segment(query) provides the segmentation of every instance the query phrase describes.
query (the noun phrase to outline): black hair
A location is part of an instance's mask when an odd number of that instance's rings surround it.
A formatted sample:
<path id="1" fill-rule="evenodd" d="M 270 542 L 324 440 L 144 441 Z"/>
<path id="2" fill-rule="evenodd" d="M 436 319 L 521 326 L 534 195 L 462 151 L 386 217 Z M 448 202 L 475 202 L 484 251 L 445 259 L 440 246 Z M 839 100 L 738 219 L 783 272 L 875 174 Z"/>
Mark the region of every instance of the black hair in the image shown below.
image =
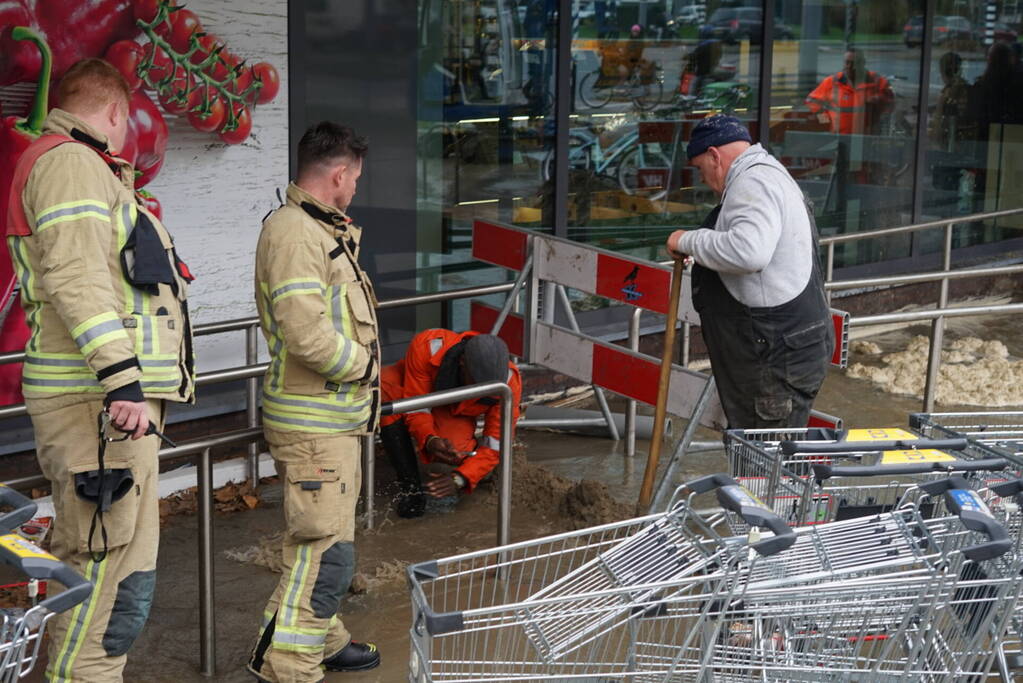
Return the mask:
<path id="1" fill-rule="evenodd" d="M 308 128 L 299 142 L 297 154 L 298 176 L 302 175 L 313 167 L 322 164 L 339 160 L 344 157 L 363 160 L 368 151 L 368 142 L 365 137 L 357 135 L 351 127 L 328 121 L 322 121 Z"/>

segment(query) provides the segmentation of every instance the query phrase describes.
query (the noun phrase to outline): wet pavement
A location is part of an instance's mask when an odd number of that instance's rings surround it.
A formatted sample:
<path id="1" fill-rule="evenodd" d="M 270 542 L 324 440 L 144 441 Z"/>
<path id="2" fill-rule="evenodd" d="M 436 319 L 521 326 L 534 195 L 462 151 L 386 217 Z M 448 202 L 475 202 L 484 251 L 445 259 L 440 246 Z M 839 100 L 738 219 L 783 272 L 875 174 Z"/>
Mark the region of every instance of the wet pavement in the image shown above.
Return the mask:
<path id="1" fill-rule="evenodd" d="M 375 531 L 358 534 L 359 570 L 366 582 L 366 593 L 347 596 L 342 605 L 343 619 L 357 639 L 374 641 L 382 649 L 383 665 L 375 671 L 357 674 L 327 674 L 326 681 L 393 683 L 406 680 L 410 610 L 404 568 L 407 564 L 493 546 L 496 542 L 497 492 L 487 484 L 448 511 L 436 511 L 418 520 L 400 520 L 388 512 Z M 516 474 L 513 539 L 520 540 L 586 525 L 587 520 L 571 513 L 555 498 L 563 497 L 565 485 L 558 477 L 572 480 L 591 479 L 607 485 L 607 496 L 623 504 L 609 509 L 627 514 L 636 499 L 645 467 L 647 443 L 639 440 L 636 458 L 624 458 L 624 440 L 616 443 L 604 438 L 521 430 L 516 451 Z M 125 681 L 210 681 L 198 673 L 197 550 L 196 517 L 172 517 L 163 531 L 155 602 L 149 624 L 132 651 Z M 282 528 L 279 492 L 269 487 L 259 508 L 248 512 L 215 516 L 217 636 L 217 681 L 252 681 L 244 669 L 264 603 L 279 577 L 264 567 L 228 560 L 223 551 L 249 547 Z M 920 410 L 920 399 L 886 394 L 864 380 L 852 379 L 833 369 L 816 404 L 819 409 L 844 418 L 848 427 L 907 426 L 907 413 Z M 1016 332 L 1020 323 L 1006 317 L 981 323 L 973 319 L 951 320 L 946 340 L 968 335 L 1002 339 L 1015 357 L 1023 357 L 1023 339 Z M 725 469 L 723 451 L 691 455 L 681 464 L 682 479 Z M 913 335 L 927 331 L 924 326 L 895 330 L 870 338 L 887 351 L 902 348 Z M 378 508 L 387 509 L 387 466 L 381 459 Z M 703 429 L 696 438 L 709 441 L 720 437 Z"/>

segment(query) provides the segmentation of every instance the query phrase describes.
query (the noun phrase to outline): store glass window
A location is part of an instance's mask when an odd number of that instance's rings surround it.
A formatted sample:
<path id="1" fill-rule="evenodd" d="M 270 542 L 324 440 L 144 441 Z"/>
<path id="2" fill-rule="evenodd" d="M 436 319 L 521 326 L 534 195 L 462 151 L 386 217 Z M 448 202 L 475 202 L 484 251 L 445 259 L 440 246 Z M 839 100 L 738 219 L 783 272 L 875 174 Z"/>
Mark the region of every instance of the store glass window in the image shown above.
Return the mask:
<path id="1" fill-rule="evenodd" d="M 771 81 L 770 145 L 772 152 L 782 160 L 815 204 L 818 225 L 823 235 L 871 230 L 912 223 L 913 191 L 920 74 L 923 0 L 884 2 L 777 0 L 778 18 L 788 29 L 775 35 Z M 836 266 L 850 266 L 909 256 L 913 245 L 909 234 L 878 240 L 866 240 L 837 245 Z"/>
<path id="2" fill-rule="evenodd" d="M 1023 202 L 1023 72 L 1020 67 L 1019 14 L 1002 7 L 1004 21 L 989 23 L 984 4 L 940 0 L 937 4 L 930 69 L 929 112 L 925 173 L 923 178 L 924 220 L 1016 208 Z M 1005 219 L 957 225 L 954 235 L 954 247 L 963 247 L 1020 237 L 1023 220 L 1016 216 Z M 928 244 L 931 249 L 940 248 L 940 244 Z M 940 243 L 939 235 L 931 240 Z"/>
<path id="3" fill-rule="evenodd" d="M 757 101 L 764 17 L 760 3 L 690 2 L 581 1 L 573 32 L 573 97 L 569 149 L 569 238 L 653 259 L 663 258 L 663 238 L 671 228 L 697 224 L 716 201 L 709 189 L 701 185 L 685 158 L 685 143 L 694 124 L 711 113 L 730 112 L 747 122 L 756 137 Z M 551 147 L 541 168 L 545 180 L 551 174 L 555 157 Z"/>
<path id="4" fill-rule="evenodd" d="M 541 169 L 554 131 L 553 113 L 557 23 L 557 0 L 418 0 L 419 31 L 417 101 L 418 136 L 417 151 L 417 214 L 418 290 L 424 292 L 495 283 L 511 275 L 473 260 L 469 251 L 473 219 L 491 220 L 548 230 L 553 222 L 553 184 L 546 181 Z M 468 325 L 466 302 L 452 304 L 450 324 L 458 328 Z"/>

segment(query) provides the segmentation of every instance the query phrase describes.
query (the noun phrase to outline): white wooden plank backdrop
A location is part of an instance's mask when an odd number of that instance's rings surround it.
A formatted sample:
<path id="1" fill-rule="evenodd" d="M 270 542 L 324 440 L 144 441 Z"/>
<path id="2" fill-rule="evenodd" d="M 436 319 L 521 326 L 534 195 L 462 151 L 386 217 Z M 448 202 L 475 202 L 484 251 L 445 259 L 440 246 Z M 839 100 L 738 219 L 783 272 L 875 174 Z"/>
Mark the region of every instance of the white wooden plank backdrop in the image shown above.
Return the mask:
<path id="1" fill-rule="evenodd" d="M 280 92 L 272 103 L 255 107 L 252 133 L 242 145 L 225 145 L 213 134 L 196 132 L 183 117 L 165 115 L 170 131 L 166 160 L 158 177 L 147 187 L 162 202 L 164 219 L 182 255 L 197 277 L 190 290 L 190 309 L 197 324 L 255 315 L 252 278 L 254 255 L 262 217 L 278 204 L 274 190 L 285 187 L 288 180 L 288 134 L 287 1 L 279 0 L 192 0 L 187 6 L 198 15 L 207 30 L 223 38 L 229 50 L 252 63 L 266 60 L 275 66 L 281 78 Z M 200 370 L 241 365 L 244 361 L 244 338 L 240 332 L 197 339 Z M 265 346 L 260 338 L 260 354 L 265 357 Z"/>

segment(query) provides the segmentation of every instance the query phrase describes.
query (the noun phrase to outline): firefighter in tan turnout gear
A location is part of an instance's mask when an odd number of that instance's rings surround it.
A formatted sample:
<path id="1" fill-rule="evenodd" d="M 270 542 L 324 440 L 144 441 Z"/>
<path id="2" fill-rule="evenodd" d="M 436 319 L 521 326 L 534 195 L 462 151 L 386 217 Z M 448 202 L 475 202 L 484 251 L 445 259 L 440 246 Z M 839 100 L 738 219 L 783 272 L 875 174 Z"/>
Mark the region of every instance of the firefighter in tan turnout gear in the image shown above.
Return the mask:
<path id="1" fill-rule="evenodd" d="M 303 683 L 323 680 L 323 671 L 354 671 L 376 668 L 381 658 L 375 646 L 354 641 L 337 614 L 341 598 L 347 593 L 355 567 L 354 539 L 355 509 L 361 484 L 360 437 L 374 431 L 379 407 L 377 329 L 373 288 L 358 262 L 361 231 L 345 213 L 354 195 L 368 144 L 347 127 L 324 121 L 307 130 L 298 145 L 298 179 L 288 187 L 286 203 L 265 220 L 257 248 L 255 272 L 257 307 L 272 360 L 263 384 L 263 428 L 283 484 L 286 525 L 281 579 L 264 612 L 263 623 L 248 669 L 262 681 Z"/>
<path id="2" fill-rule="evenodd" d="M 121 680 L 127 652 L 146 622 L 153 596 L 159 529 L 157 485 L 159 439 L 146 431 L 162 428 L 165 401 L 192 401 L 194 376 L 186 295 L 188 271 L 177 258 L 170 237 L 158 219 L 136 200 L 132 165 L 116 156 L 126 137 L 130 92 L 122 76 L 107 62 L 92 58 L 72 66 L 59 85 L 60 106 L 48 115 L 42 136 L 25 151 L 15 170 L 6 235 L 21 287 L 21 301 L 30 330 L 23 373 L 23 391 L 34 428 L 37 454 L 43 474 L 50 480 L 56 514 L 52 551 L 95 584 L 90 599 L 51 620 L 47 674 L 48 680 L 102 683 Z"/>

